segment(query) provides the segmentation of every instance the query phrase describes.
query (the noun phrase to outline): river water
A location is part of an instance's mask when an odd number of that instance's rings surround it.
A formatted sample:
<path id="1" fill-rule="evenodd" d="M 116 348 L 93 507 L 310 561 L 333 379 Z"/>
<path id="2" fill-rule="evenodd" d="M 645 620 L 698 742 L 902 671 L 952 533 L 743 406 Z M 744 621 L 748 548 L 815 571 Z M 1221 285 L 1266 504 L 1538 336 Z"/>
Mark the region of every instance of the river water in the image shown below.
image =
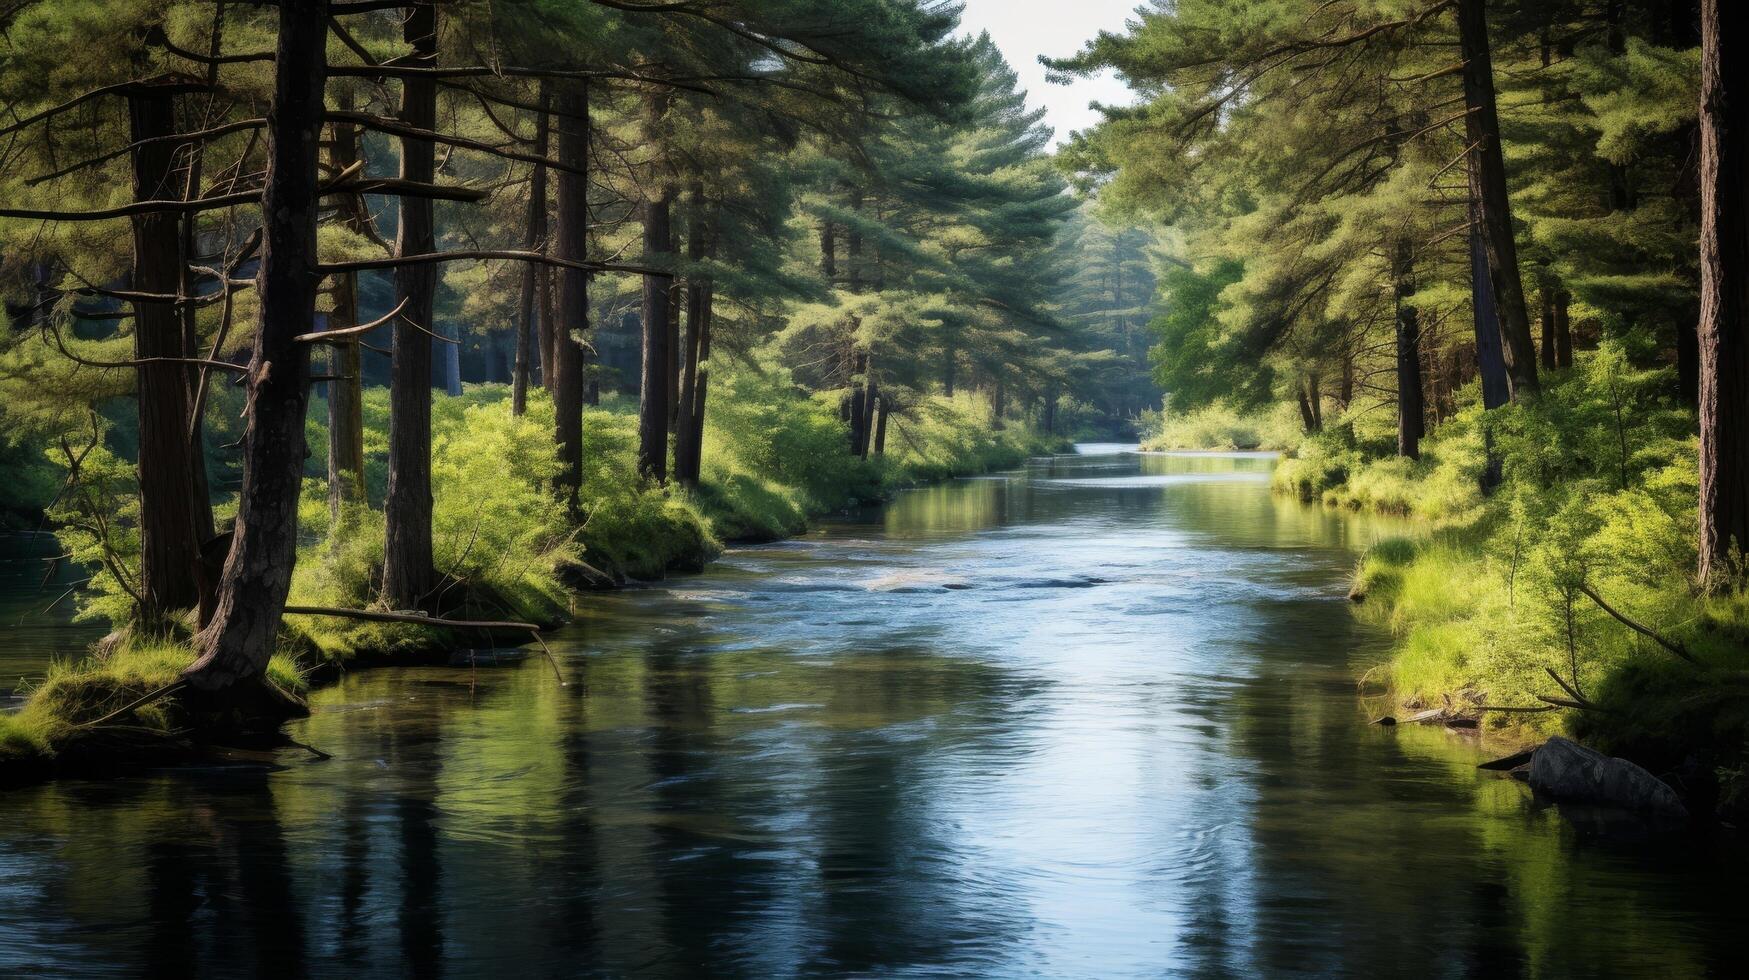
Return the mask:
<path id="1" fill-rule="evenodd" d="M 1357 620 L 1343 595 L 1358 549 L 1396 527 L 1271 496 L 1267 456 L 1146 456 L 1090 445 L 1010 473 L 917 490 L 790 543 L 734 549 L 704 574 L 580 601 L 576 624 L 557 635 L 553 665 L 366 670 L 315 694 L 316 714 L 290 733 L 333 758 L 286 750 L 258 764 L 161 773 L 118 782 L 67 781 L 0 794 L 0 974 L 421 976 L 1123 976 L 1331 974 L 1363 976 L 1745 975 L 1744 858 L 1717 845 L 1599 839 L 1533 801 L 1522 785 L 1474 770 L 1491 748 L 1439 729 L 1371 727 L 1354 678 L 1384 655 L 1385 637 Z M 0 641 L 21 637 L 0 667 L 28 673 L 47 655 L 12 576 Z M 84 634 L 61 631 L 63 653 L 76 651 Z"/>

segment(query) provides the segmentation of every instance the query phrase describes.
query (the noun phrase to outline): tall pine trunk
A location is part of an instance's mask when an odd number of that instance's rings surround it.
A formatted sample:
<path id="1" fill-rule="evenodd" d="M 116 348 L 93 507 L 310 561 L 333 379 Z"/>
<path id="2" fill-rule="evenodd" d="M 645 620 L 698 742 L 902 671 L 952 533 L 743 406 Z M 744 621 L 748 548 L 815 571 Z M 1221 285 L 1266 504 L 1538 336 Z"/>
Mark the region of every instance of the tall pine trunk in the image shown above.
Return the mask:
<path id="1" fill-rule="evenodd" d="M 1491 409 L 1500 407 L 1510 402 L 1510 385 L 1502 349 L 1502 338 L 1484 241 L 1479 222 L 1474 222 L 1469 236 L 1471 267 L 1473 319 L 1477 367 L 1480 376 L 1484 408 Z M 1472 217 L 1476 215 L 1476 208 L 1472 205 Z"/>
<path id="2" fill-rule="evenodd" d="M 304 423 L 309 391 L 309 352 L 294 338 L 312 329 L 319 280 L 316 234 L 319 203 L 317 164 L 324 109 L 327 0 L 280 0 L 274 89 L 268 115 L 265 185 L 261 212 L 266 223 L 258 273 L 258 307 L 254 350 L 248 373 L 248 417 L 242 445 L 243 477 L 231 547 L 220 580 L 218 600 L 210 625 L 196 638 L 201 654 L 183 675 L 194 689 L 204 692 L 232 691 L 260 684 L 272 655 L 297 556 L 298 507 L 306 448 Z"/>
<path id="3" fill-rule="evenodd" d="M 547 278 L 557 280 L 551 334 L 550 380 L 555 411 L 555 438 L 559 448 L 561 469 L 555 485 L 573 513 L 577 514 L 582 473 L 583 339 L 588 326 L 588 274 L 581 269 L 565 266 Z M 590 121 L 589 92 L 586 82 L 569 82 L 559 90 L 557 122 L 557 158 L 566 168 L 557 172 L 557 223 L 553 244 L 554 257 L 575 262 L 587 261 L 589 209 L 586 172 L 589 160 Z"/>
<path id="4" fill-rule="evenodd" d="M 140 441 L 138 460 L 141 543 L 140 595 L 146 606 L 137 612 L 148 628 L 159 627 L 175 612 L 199 605 L 197 581 L 198 553 L 202 540 L 193 503 L 196 491 L 189 433 L 191 408 L 186 369 L 173 361 L 141 365 L 137 370 Z M 136 142 L 155 139 L 132 152 L 133 188 L 135 200 L 162 200 L 182 197 L 176 167 L 177 144 L 165 138 L 175 133 L 174 102 L 168 92 L 154 92 L 148 82 L 129 91 L 130 137 Z M 182 218 L 176 211 L 161 211 L 133 217 L 132 289 L 145 293 L 175 298 L 182 290 Z M 184 324 L 173 299 L 135 301 L 135 354 L 139 359 L 185 357 Z"/>
<path id="5" fill-rule="evenodd" d="M 390 390 L 389 472 L 385 512 L 387 533 L 383 590 L 394 609 L 425 608 L 436 589 L 436 571 L 433 563 L 431 466 L 432 338 L 436 266 L 428 263 L 396 267 L 396 300 L 406 304 L 394 322 Z M 403 256 L 435 252 L 432 202 L 428 198 L 403 197 L 400 202 L 396 252 Z M 412 5 L 403 26 L 404 40 L 412 47 L 415 66 L 435 67 L 437 18 L 435 4 Z M 436 129 L 436 84 L 428 79 L 404 79 L 399 120 L 426 131 Z M 435 147 L 430 140 L 401 137 L 400 177 L 429 184 L 435 177 Z"/>
<path id="6" fill-rule="evenodd" d="M 1570 320 L 1571 293 L 1562 288 L 1557 294 L 1555 302 L 1555 324 L 1556 364 L 1557 368 L 1570 368 L 1573 364 L 1573 350 Z"/>
<path id="7" fill-rule="evenodd" d="M 1749 62 L 1726 57 L 1725 40 L 1749 32 L 1749 10 L 1735 0 L 1702 0 L 1701 176 L 1702 220 L 1701 232 L 1700 417 L 1700 581 L 1709 588 L 1741 585 L 1745 578 L 1744 552 L 1749 549 L 1749 339 L 1744 318 L 1749 315 L 1749 134 Z"/>
<path id="8" fill-rule="evenodd" d="M 873 440 L 873 454 L 878 457 L 885 454 L 886 435 L 891 407 L 888 397 L 882 396 L 878 403 L 878 420 L 876 424 Z"/>
<path id="9" fill-rule="evenodd" d="M 686 288 L 687 310 L 687 329 L 682 357 L 675 453 L 675 477 L 682 486 L 696 487 L 700 476 L 701 448 L 703 423 L 702 390 L 704 380 L 703 359 L 707 356 L 711 299 L 709 282 L 694 267 Z M 688 236 L 688 257 L 695 264 L 706 258 L 709 252 L 706 204 L 702 185 L 696 183 L 690 191 L 694 210 Z"/>
<path id="10" fill-rule="evenodd" d="M 357 341 L 331 347 L 330 374 L 334 376 L 328 383 L 328 477 L 331 526 L 337 530 L 343 525 L 347 505 L 363 506 L 365 502 L 362 403 L 362 346 Z M 359 324 L 358 274 L 349 272 L 334 277 L 330 328 L 342 329 Z M 337 171 L 344 171 L 360 159 L 358 128 L 350 123 L 335 123 L 332 127 L 331 159 Z M 370 219 L 363 196 L 349 195 L 340 202 L 341 223 L 350 230 L 361 233 Z M 344 111 L 353 108 L 350 90 L 340 95 L 340 106 Z M 335 532 L 332 539 L 337 546 L 346 536 Z"/>
<path id="11" fill-rule="evenodd" d="M 670 346 L 672 341 L 670 292 L 673 279 L 671 275 L 651 274 L 643 277 L 642 314 L 642 363 L 640 397 L 638 466 L 640 474 L 660 482 L 667 482 L 668 426 L 671 398 L 670 389 L 674 381 L 673 360 Z M 645 203 L 643 209 L 643 239 L 645 260 L 649 265 L 666 266 L 672 249 L 671 208 L 675 193 L 672 187 L 663 187 L 656 199 Z"/>
<path id="12" fill-rule="evenodd" d="M 1472 193 L 1477 205 L 1511 397 L 1517 399 L 1536 392 L 1538 386 L 1535 346 L 1531 331 L 1516 249 L 1499 129 L 1484 0 L 1458 0 L 1458 17 L 1466 109 L 1466 131 L 1470 146 L 1468 157 Z"/>
<path id="13" fill-rule="evenodd" d="M 1414 304 L 1415 285 L 1412 250 L 1407 240 L 1397 244 L 1394 274 L 1394 288 L 1396 307 L 1396 341 L 1398 408 L 1398 455 L 1412 459 L 1419 459 L 1419 443 L 1424 434 L 1425 408 L 1420 362 L 1420 329 L 1418 308 Z"/>
<path id="14" fill-rule="evenodd" d="M 512 384 L 512 413 L 517 416 L 524 415 L 531 368 L 531 345 L 535 342 L 538 294 L 537 279 L 542 270 L 537 263 L 527 263 L 522 271 Z M 543 248 L 546 235 L 547 215 L 547 170 L 545 164 L 536 164 L 531 175 L 529 201 L 525 227 L 525 247 L 530 250 Z M 543 81 L 540 86 L 539 104 L 541 108 L 536 117 L 536 132 L 533 151 L 543 157 L 549 153 L 549 83 Z M 543 373 L 550 373 L 550 361 L 542 364 Z"/>

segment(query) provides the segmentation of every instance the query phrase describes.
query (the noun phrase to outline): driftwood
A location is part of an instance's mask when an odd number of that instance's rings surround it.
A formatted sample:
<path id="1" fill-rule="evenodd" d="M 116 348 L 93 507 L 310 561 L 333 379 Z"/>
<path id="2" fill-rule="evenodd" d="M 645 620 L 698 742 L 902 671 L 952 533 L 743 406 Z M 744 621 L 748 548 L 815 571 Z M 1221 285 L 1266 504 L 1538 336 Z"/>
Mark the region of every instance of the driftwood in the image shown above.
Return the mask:
<path id="1" fill-rule="evenodd" d="M 452 620 L 412 613 L 367 611 L 337 607 L 288 606 L 284 608 L 285 615 L 310 615 L 378 622 L 404 623 L 442 628 L 486 630 L 502 629 L 527 631 L 540 647 L 561 686 L 567 686 L 554 657 L 541 635 L 541 627 L 535 624 L 515 621 L 488 621 Z"/>

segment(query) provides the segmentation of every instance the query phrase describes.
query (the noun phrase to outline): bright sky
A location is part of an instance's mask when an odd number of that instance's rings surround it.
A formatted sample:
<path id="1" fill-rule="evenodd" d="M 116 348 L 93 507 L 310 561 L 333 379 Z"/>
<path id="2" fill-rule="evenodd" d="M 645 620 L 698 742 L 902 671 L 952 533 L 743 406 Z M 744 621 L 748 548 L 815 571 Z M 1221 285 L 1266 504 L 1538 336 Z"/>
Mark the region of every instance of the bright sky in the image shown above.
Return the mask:
<path id="1" fill-rule="evenodd" d="M 1087 128 L 1099 120 L 1099 115 L 1088 107 L 1089 103 L 1127 104 L 1132 101 L 1126 86 L 1108 73 L 1067 86 L 1046 83 L 1044 67 L 1037 60 L 1042 53 L 1056 58 L 1073 54 L 1101 30 L 1119 30 L 1142 0 L 964 0 L 963 29 L 971 35 L 987 30 L 1016 72 L 1028 94 L 1029 104 L 1048 109 L 1047 122 L 1055 129 L 1058 143 L 1064 141 L 1072 131 Z"/>

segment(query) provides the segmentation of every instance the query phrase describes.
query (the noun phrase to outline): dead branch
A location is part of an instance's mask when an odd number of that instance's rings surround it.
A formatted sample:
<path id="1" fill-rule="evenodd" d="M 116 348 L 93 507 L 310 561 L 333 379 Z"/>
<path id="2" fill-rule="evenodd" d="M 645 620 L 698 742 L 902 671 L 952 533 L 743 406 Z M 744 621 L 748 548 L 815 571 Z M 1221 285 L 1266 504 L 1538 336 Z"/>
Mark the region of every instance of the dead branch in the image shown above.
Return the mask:
<path id="1" fill-rule="evenodd" d="M 1671 653 L 1693 666 L 1700 667 L 1700 663 L 1681 643 L 1669 640 L 1650 628 L 1636 622 L 1614 608 L 1603 599 L 1587 584 L 1581 584 L 1578 589 L 1614 619 L 1636 632 L 1650 639 Z"/>

